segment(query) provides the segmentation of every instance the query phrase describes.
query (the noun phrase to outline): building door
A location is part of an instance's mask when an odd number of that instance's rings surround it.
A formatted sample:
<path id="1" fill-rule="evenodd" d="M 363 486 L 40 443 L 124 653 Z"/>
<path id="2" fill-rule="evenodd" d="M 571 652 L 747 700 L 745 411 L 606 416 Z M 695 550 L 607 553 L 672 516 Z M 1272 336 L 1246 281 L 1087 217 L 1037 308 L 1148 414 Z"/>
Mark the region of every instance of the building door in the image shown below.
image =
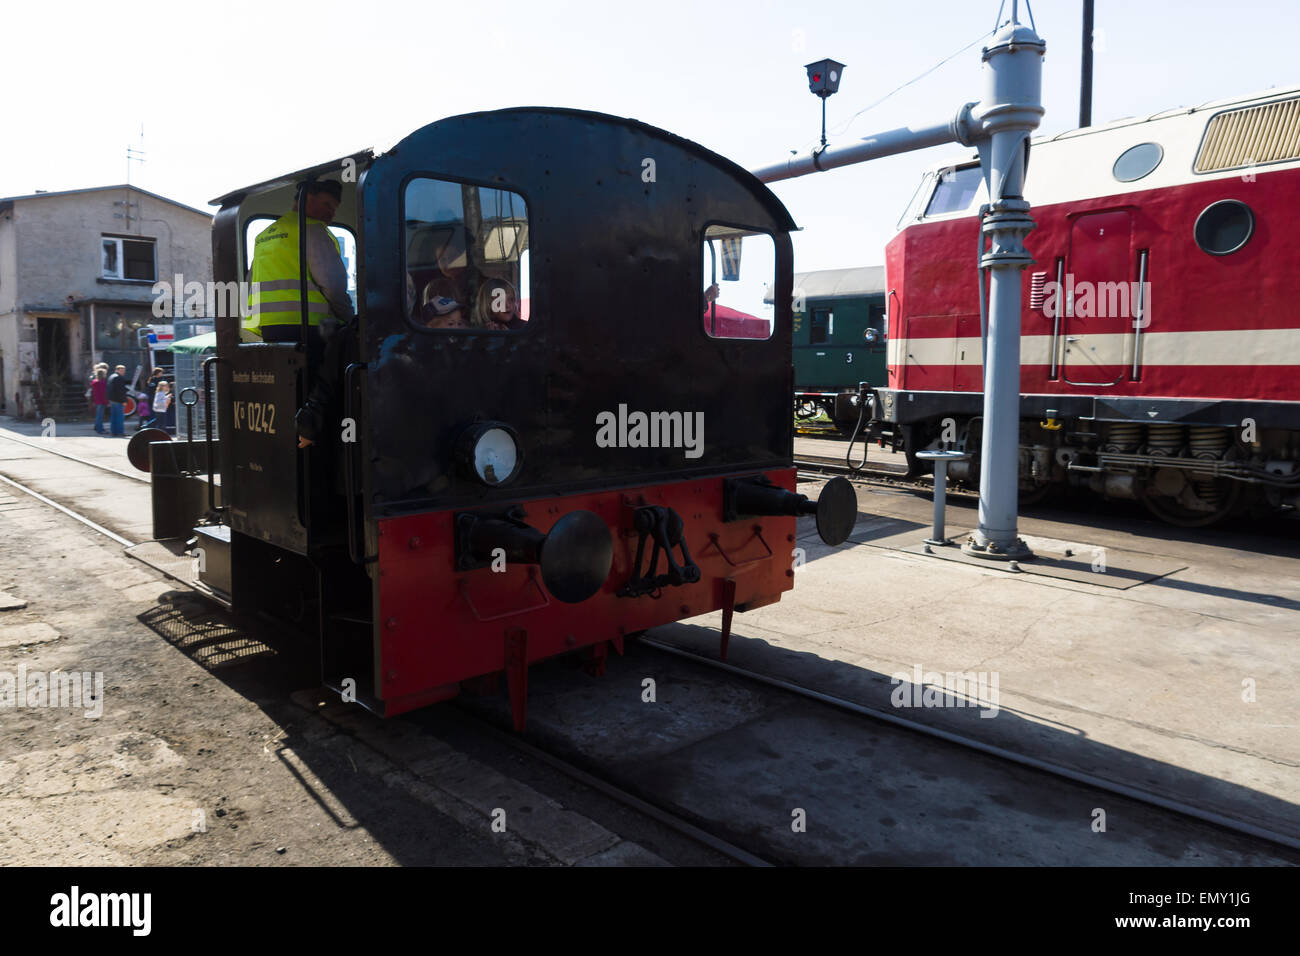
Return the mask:
<path id="1" fill-rule="evenodd" d="M 1111 386 L 1125 379 L 1125 356 L 1133 326 L 1134 303 L 1130 302 L 1133 255 L 1132 248 L 1132 216 L 1128 210 L 1112 210 L 1087 214 L 1077 218 L 1072 226 L 1065 288 L 1062 292 L 1064 309 L 1064 345 L 1062 375 L 1065 382 L 1075 385 Z"/>
<path id="2" fill-rule="evenodd" d="M 68 379 L 71 371 L 68 320 L 60 318 L 38 318 L 38 361 L 41 381 L 62 382 Z"/>

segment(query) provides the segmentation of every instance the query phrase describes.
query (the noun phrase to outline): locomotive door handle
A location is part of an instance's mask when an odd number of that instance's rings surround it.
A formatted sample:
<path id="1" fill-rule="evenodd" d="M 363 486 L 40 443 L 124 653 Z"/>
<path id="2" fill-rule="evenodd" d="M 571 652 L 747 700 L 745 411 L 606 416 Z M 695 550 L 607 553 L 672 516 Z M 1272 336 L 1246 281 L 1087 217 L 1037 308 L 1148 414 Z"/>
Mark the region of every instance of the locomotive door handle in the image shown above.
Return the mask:
<path id="1" fill-rule="evenodd" d="M 1079 340 L 1079 336 L 1066 336 L 1066 343 L 1074 343 Z"/>

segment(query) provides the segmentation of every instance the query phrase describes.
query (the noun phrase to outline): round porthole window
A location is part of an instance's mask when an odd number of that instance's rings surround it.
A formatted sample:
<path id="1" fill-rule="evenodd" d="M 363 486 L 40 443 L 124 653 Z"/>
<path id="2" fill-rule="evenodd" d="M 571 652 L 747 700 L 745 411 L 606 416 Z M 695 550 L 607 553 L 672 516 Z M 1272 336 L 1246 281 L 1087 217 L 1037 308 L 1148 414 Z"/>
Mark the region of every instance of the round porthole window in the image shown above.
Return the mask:
<path id="1" fill-rule="evenodd" d="M 1227 255 L 1240 249 L 1250 240 L 1254 227 L 1254 217 L 1252 211 L 1245 203 L 1235 200 L 1222 200 L 1207 207 L 1198 217 L 1194 229 L 1194 238 L 1199 247 L 1208 254 L 1220 256 Z"/>
<path id="2" fill-rule="evenodd" d="M 1148 142 L 1133 146 L 1122 153 L 1117 159 L 1113 167 L 1113 175 L 1119 182 L 1132 182 L 1145 177 L 1157 168 L 1163 157 L 1163 149 L 1159 144 Z"/>

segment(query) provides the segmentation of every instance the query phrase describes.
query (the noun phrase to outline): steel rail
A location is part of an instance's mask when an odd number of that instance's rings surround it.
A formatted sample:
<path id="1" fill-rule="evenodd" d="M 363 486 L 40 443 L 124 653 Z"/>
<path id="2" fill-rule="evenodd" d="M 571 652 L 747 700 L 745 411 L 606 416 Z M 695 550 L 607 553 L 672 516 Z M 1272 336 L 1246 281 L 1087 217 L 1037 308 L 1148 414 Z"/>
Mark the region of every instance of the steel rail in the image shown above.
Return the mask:
<path id="1" fill-rule="evenodd" d="M 1175 813 L 1182 816 L 1291 849 L 1300 850 L 1300 838 L 1295 837 L 1092 774 L 1056 764 L 944 730 L 922 724 L 842 698 L 707 657 L 642 635 L 638 643 L 661 651 L 817 701 L 830 706 L 929 736 L 1009 762 Z"/>
<path id="2" fill-rule="evenodd" d="M 580 768 L 558 756 L 513 735 L 505 733 L 480 716 L 461 708 L 484 727 L 490 729 L 501 741 L 563 773 L 580 783 L 607 796 L 712 850 L 737 862 L 751 867 L 770 867 L 771 863 L 704 830 L 686 820 Z M 71 509 L 1 474 L 0 481 L 68 516 L 126 548 L 134 547 L 134 543 Z M 194 591 L 192 582 L 168 575 Z M 128 473 L 116 472 L 127 477 L 135 477 Z"/>
<path id="3" fill-rule="evenodd" d="M 700 828 L 679 815 L 675 814 L 581 768 L 559 756 L 498 727 L 485 717 L 461 705 L 459 710 L 490 731 L 501 742 L 546 764 L 582 784 L 607 796 L 716 852 L 747 866 L 756 867 L 772 867 L 772 863 Z"/>
<path id="4" fill-rule="evenodd" d="M 0 438 L 50 453 L 57 456 L 96 468 L 103 471 L 142 482 L 149 483 L 151 479 L 145 475 L 123 471 L 94 461 L 65 453 L 51 448 L 47 445 L 25 440 L 9 434 L 0 434 Z"/>
<path id="5" fill-rule="evenodd" d="M 135 543 L 98 524 L 87 517 L 55 501 L 44 496 L 30 488 L 1 474 L 0 481 L 46 504 L 127 548 L 134 547 Z"/>

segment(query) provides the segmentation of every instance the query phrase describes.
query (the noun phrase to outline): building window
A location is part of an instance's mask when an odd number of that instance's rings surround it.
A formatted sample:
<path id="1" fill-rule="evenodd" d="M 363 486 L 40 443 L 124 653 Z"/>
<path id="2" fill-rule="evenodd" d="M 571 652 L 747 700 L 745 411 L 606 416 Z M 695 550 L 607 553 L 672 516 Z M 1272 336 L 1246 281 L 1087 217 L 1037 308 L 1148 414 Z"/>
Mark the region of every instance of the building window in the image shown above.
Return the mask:
<path id="1" fill-rule="evenodd" d="M 126 311 L 117 310 L 110 312 L 103 309 L 98 309 L 95 318 L 95 347 L 97 351 L 113 350 L 126 351 L 140 349 L 139 330 L 149 325 L 153 319 L 149 311 Z"/>
<path id="2" fill-rule="evenodd" d="M 103 278 L 154 282 L 157 277 L 155 253 L 155 240 L 151 238 L 135 238 L 103 236 L 101 240 L 101 274 Z"/>

